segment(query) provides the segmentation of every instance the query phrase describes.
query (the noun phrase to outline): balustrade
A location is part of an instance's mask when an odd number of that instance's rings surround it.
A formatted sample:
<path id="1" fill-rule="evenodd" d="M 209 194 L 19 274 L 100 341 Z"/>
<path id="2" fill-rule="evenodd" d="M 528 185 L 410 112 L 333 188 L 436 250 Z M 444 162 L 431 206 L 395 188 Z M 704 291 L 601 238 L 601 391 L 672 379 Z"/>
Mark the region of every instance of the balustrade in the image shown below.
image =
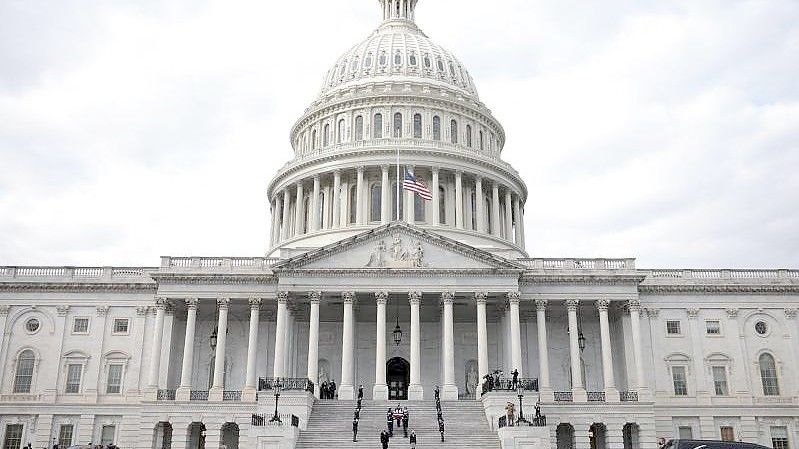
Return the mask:
<path id="1" fill-rule="evenodd" d="M 208 401 L 209 395 L 209 391 L 205 390 L 191 390 L 190 393 L 190 400 L 193 401 Z"/>
<path id="2" fill-rule="evenodd" d="M 588 402 L 606 402 L 606 393 L 603 391 L 590 391 L 588 392 L 587 393 L 587 398 Z"/>
<path id="3" fill-rule="evenodd" d="M 276 383 L 279 383 L 281 391 L 307 391 L 313 393 L 315 388 L 314 382 L 306 378 L 279 378 L 267 377 L 269 378 L 260 377 L 258 383 L 258 391 L 263 391 L 274 390 Z"/>
<path id="4" fill-rule="evenodd" d="M 299 417 L 292 414 L 278 414 L 280 421 L 272 421 L 274 414 L 251 414 L 251 425 L 256 427 L 271 426 L 281 426 L 288 422 L 293 427 L 299 427 Z"/>
<path id="5" fill-rule="evenodd" d="M 157 400 L 160 401 L 174 401 L 176 397 L 176 390 L 172 389 L 159 389 L 157 392 Z"/>
<path id="6" fill-rule="evenodd" d="M 621 391 L 620 394 L 620 401 L 623 402 L 636 402 L 639 400 L 638 397 L 638 393 L 635 391 Z"/>
<path id="7" fill-rule="evenodd" d="M 573 393 L 570 391 L 555 391 L 554 393 L 553 391 L 554 401 L 557 402 L 573 402 Z"/>
<path id="8" fill-rule="evenodd" d="M 231 401 L 240 402 L 242 397 L 242 391 L 238 390 L 224 390 L 223 393 L 223 401 Z"/>

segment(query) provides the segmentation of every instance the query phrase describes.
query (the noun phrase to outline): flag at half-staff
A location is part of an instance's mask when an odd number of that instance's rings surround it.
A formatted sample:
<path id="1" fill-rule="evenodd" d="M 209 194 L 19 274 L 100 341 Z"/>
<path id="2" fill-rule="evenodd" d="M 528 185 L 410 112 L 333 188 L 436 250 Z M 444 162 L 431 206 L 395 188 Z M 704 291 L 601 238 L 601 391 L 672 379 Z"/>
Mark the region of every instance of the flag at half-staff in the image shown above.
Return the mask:
<path id="1" fill-rule="evenodd" d="M 422 199 L 427 200 L 432 200 L 432 193 L 423 181 L 410 173 L 406 169 L 405 173 L 405 177 L 403 181 L 403 189 L 409 191 L 414 192 L 419 195 Z"/>

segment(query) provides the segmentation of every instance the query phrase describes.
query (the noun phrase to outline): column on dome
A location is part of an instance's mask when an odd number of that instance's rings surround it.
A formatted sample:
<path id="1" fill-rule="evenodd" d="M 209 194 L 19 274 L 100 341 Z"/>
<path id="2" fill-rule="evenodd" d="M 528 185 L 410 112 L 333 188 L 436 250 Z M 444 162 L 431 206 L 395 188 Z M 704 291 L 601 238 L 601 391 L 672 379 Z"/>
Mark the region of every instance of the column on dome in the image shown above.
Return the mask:
<path id="1" fill-rule="evenodd" d="M 230 301 L 229 298 L 219 298 L 217 301 L 219 314 L 217 326 L 217 344 L 215 352 L 213 381 L 212 386 L 209 392 L 209 401 L 222 401 L 225 381 L 224 372 L 226 351 L 227 322 L 229 305 Z"/>
<path id="2" fill-rule="evenodd" d="M 303 234 L 305 230 L 304 215 L 304 189 L 302 180 L 296 182 L 295 219 L 295 235 L 298 236 Z"/>
<path id="3" fill-rule="evenodd" d="M 499 188 L 499 185 L 495 180 L 492 184 L 491 216 L 491 234 L 496 237 L 500 237 L 500 230 L 501 226 L 500 219 Z"/>
<path id="4" fill-rule="evenodd" d="M 405 203 L 404 211 L 406 222 L 410 224 L 414 224 L 416 220 L 415 211 L 415 196 L 414 192 L 410 191 L 406 191 L 402 190 L 404 191 Z M 414 169 L 415 167 L 411 165 L 407 165 L 405 168 L 408 173 L 414 173 Z M 398 188 L 402 188 L 400 185 Z M 399 181 L 402 182 L 402 179 Z"/>
<path id="5" fill-rule="evenodd" d="M 353 378 L 354 374 L 354 312 L 353 308 L 356 296 L 354 291 L 342 292 L 343 306 L 343 328 L 342 351 L 342 362 L 341 383 L 338 389 L 338 397 L 342 400 L 355 400 L 355 391 Z"/>
<path id="6" fill-rule="evenodd" d="M 464 189 L 463 205 L 464 209 L 464 228 L 468 230 L 476 230 L 474 219 L 473 194 L 473 187 L 468 185 Z"/>
<path id="7" fill-rule="evenodd" d="M 474 181 L 475 183 L 475 199 L 476 221 L 477 224 L 476 229 L 479 232 L 485 232 L 485 216 L 483 195 L 482 184 L 482 177 L 479 175 L 475 175 Z"/>
<path id="8" fill-rule="evenodd" d="M 513 218 L 512 205 L 512 196 L 510 188 L 506 188 L 505 191 L 504 206 L 505 204 L 505 230 L 504 228 L 505 236 L 505 240 L 512 242 L 514 241 L 513 233 L 512 216 Z"/>
<path id="9" fill-rule="evenodd" d="M 282 219 L 281 228 L 282 240 L 288 240 L 292 235 L 292 231 L 289 225 L 290 201 L 290 193 L 288 187 L 284 187 L 283 192 Z"/>
<path id="10" fill-rule="evenodd" d="M 515 229 L 516 233 L 514 243 L 518 246 L 522 246 L 522 234 L 521 213 L 521 209 L 519 209 L 519 196 L 514 194 L 513 199 L 513 220 L 515 223 Z"/>
<path id="11" fill-rule="evenodd" d="M 364 167 L 359 165 L 357 169 L 356 186 L 356 204 L 349 207 L 356 207 L 356 221 L 355 219 L 357 225 L 364 225 L 364 203 L 363 199 L 364 181 Z"/>
<path id="12" fill-rule="evenodd" d="M 518 369 L 519 377 L 524 377 L 523 369 L 521 343 L 520 314 L 520 291 L 508 292 L 507 297 L 509 302 L 510 316 L 511 350 L 511 372 Z"/>
<path id="13" fill-rule="evenodd" d="M 381 168 L 381 224 L 386 224 L 390 221 L 391 213 L 391 202 L 390 198 L 391 190 L 389 179 L 389 165 L 382 165 Z"/>
<path id="14" fill-rule="evenodd" d="M 599 313 L 601 345 L 603 375 L 604 387 L 607 402 L 619 402 L 619 397 L 618 390 L 616 389 L 615 384 L 612 356 L 611 340 L 610 333 L 608 311 L 610 301 L 606 299 L 600 299 L 595 302 Z"/>
<path id="15" fill-rule="evenodd" d="M 272 240 L 272 245 L 274 246 L 278 244 L 281 240 L 282 236 L 282 200 L 277 194 L 275 197 L 275 208 L 273 208 L 273 217 Z"/>
<path id="16" fill-rule="evenodd" d="M 419 291 L 413 291 L 409 293 L 411 329 L 410 358 L 410 379 L 408 391 L 408 400 L 423 400 L 423 389 L 420 379 L 421 367 L 420 306 L 423 294 Z"/>
<path id="17" fill-rule="evenodd" d="M 462 173 L 461 171 L 455 171 L 455 199 L 454 197 L 455 204 L 455 227 L 458 229 L 464 229 L 463 202 L 464 204 L 463 196 Z"/>
<path id="18" fill-rule="evenodd" d="M 439 215 L 440 203 L 441 200 L 439 190 L 439 167 L 431 167 L 432 174 L 431 185 L 431 190 L 433 199 L 431 200 L 429 215 L 433 219 L 429 222 L 433 225 L 440 225 Z"/>
<path id="19" fill-rule="evenodd" d="M 487 316 L 486 312 L 487 294 L 484 292 L 475 292 L 474 296 L 477 309 L 477 325 L 478 347 L 478 372 L 479 384 L 482 384 L 484 378 L 489 372 L 487 328 Z M 476 399 L 480 400 L 481 396 L 476 393 Z"/>
<path id="20" fill-rule="evenodd" d="M 578 402 L 587 402 L 587 394 L 583 384 L 582 371 L 582 363 L 580 359 L 580 351 L 578 338 L 579 332 L 577 316 L 577 312 L 579 305 L 579 300 L 574 299 L 566 300 L 566 305 L 568 313 L 568 324 L 571 372 L 573 401 Z"/>
<path id="21" fill-rule="evenodd" d="M 195 341 L 196 319 L 199 300 L 196 298 L 187 298 L 185 302 L 187 309 L 187 313 L 186 330 L 185 334 L 180 383 L 179 387 L 176 392 L 176 400 L 181 401 L 188 401 L 190 398 L 190 392 L 192 388 L 192 368 L 194 347 Z"/>
<path id="22" fill-rule="evenodd" d="M 261 298 L 254 297 L 247 300 L 250 307 L 250 316 L 248 337 L 247 358 L 245 377 L 245 384 L 242 393 L 242 400 L 251 402 L 256 400 L 256 379 L 257 347 L 260 314 Z"/>
<path id="23" fill-rule="evenodd" d="M 161 359 L 165 314 L 168 303 L 168 299 L 159 297 L 155 299 L 155 304 L 156 314 L 153 333 L 154 336 L 151 349 L 150 370 L 149 374 L 148 385 L 152 389 L 157 390 L 159 386 L 160 363 Z"/>
<path id="24" fill-rule="evenodd" d="M 318 382 L 318 358 L 319 336 L 319 322 L 320 324 L 319 310 L 321 298 L 321 291 L 312 291 L 308 295 L 310 305 L 309 326 L 309 343 L 307 361 L 307 378 L 314 382 Z M 318 399 L 320 396 L 320 385 L 316 385 L 314 390 L 314 394 Z"/>
<path id="25" fill-rule="evenodd" d="M 523 250 L 525 247 L 525 240 L 524 217 L 524 205 L 520 199 L 519 208 L 519 219 L 520 231 L 521 241 L 519 245 Z"/>
<path id="26" fill-rule="evenodd" d="M 321 182 L 319 173 L 313 177 L 312 209 L 309 214 L 311 223 L 308 230 L 309 232 L 318 231 L 320 228 L 320 219 L 319 215 L 320 203 L 320 186 Z"/>
<path id="27" fill-rule="evenodd" d="M 446 400 L 458 400 L 458 388 L 455 382 L 454 340 L 454 317 L 453 308 L 455 296 L 454 292 L 446 291 L 441 294 L 443 306 L 444 334 L 444 362 L 443 389 L 441 393 L 441 399 Z"/>
<path id="28" fill-rule="evenodd" d="M 333 179 L 332 202 L 332 223 L 331 228 L 336 229 L 341 226 L 341 174 L 340 170 L 335 170 Z"/>
<path id="29" fill-rule="evenodd" d="M 273 370 L 273 377 L 278 378 L 285 377 L 285 350 L 286 328 L 288 298 L 289 294 L 285 291 L 277 292 L 277 314 L 276 321 L 275 344 Z"/>
<path id="30" fill-rule="evenodd" d="M 548 341 L 546 323 L 546 313 L 547 299 L 539 299 L 535 301 L 536 308 L 539 363 L 539 389 L 542 401 L 547 402 L 554 401 L 553 392 L 550 381 L 549 364 Z"/>
<path id="31" fill-rule="evenodd" d="M 379 291 L 375 293 L 375 299 L 377 308 L 376 319 L 376 340 L 375 363 L 375 383 L 373 389 L 373 400 L 388 400 L 388 387 L 386 383 L 386 306 L 389 295 L 387 291 Z"/>

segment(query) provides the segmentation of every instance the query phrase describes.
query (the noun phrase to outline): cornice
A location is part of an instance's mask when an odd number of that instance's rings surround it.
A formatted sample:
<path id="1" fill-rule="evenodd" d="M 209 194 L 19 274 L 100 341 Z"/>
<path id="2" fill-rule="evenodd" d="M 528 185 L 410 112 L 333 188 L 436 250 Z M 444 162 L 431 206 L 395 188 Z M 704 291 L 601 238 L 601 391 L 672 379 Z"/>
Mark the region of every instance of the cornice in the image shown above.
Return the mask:
<path id="1" fill-rule="evenodd" d="M 0 292 L 66 292 L 71 293 L 94 292 L 141 292 L 152 293 L 157 290 L 157 283 L 90 283 L 68 282 L 59 283 L 47 282 L 5 282 L 0 284 Z"/>
<path id="2" fill-rule="evenodd" d="M 549 274 L 531 273 L 527 272 L 522 275 L 519 281 L 520 285 L 553 285 L 568 284 L 591 285 L 633 285 L 638 286 L 643 280 L 645 276 L 637 274 L 626 273 L 614 274 L 597 274 L 580 272 L 576 273 L 556 273 Z"/>
<path id="3" fill-rule="evenodd" d="M 166 285 L 187 284 L 235 285 L 254 284 L 262 285 L 265 284 L 277 284 L 277 277 L 271 273 L 179 273 L 157 273 L 152 276 L 160 284 Z"/>
<path id="4" fill-rule="evenodd" d="M 698 293 L 705 294 L 799 294 L 799 284 L 735 284 L 677 284 L 663 285 L 643 284 L 639 286 L 639 293 L 668 294 Z"/>
<path id="5" fill-rule="evenodd" d="M 334 277 L 349 276 L 363 278 L 392 277 L 397 278 L 407 277 L 428 278 L 444 276 L 453 277 L 498 276 L 512 278 L 518 278 L 518 270 L 489 268 L 483 269 L 415 269 L 381 268 L 343 268 L 339 269 L 291 269 L 281 270 L 280 277 Z"/>

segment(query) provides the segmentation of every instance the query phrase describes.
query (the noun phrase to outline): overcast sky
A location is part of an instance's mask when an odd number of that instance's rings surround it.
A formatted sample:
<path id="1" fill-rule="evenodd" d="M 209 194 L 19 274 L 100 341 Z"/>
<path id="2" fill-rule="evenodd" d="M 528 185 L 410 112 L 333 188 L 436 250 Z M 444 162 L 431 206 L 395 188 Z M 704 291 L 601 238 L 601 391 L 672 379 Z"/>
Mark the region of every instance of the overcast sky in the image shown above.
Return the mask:
<path id="1" fill-rule="evenodd" d="M 416 19 L 429 37 L 458 56 L 474 77 L 480 96 L 505 127 L 508 140 L 502 156 L 520 171 L 530 190 L 525 215 L 528 251 L 538 257 L 637 257 L 639 267 L 799 267 L 799 2 L 792 0 L 629 0 L 420 0 Z M 276 170 L 291 158 L 288 131 L 319 90 L 323 75 L 342 53 L 369 34 L 378 24 L 380 10 L 376 0 L 183 0 L 79 1 L 1 0 L 0 5 L 0 265 L 158 265 L 160 255 L 263 255 L 267 245 L 269 214 L 264 190 Z"/>

